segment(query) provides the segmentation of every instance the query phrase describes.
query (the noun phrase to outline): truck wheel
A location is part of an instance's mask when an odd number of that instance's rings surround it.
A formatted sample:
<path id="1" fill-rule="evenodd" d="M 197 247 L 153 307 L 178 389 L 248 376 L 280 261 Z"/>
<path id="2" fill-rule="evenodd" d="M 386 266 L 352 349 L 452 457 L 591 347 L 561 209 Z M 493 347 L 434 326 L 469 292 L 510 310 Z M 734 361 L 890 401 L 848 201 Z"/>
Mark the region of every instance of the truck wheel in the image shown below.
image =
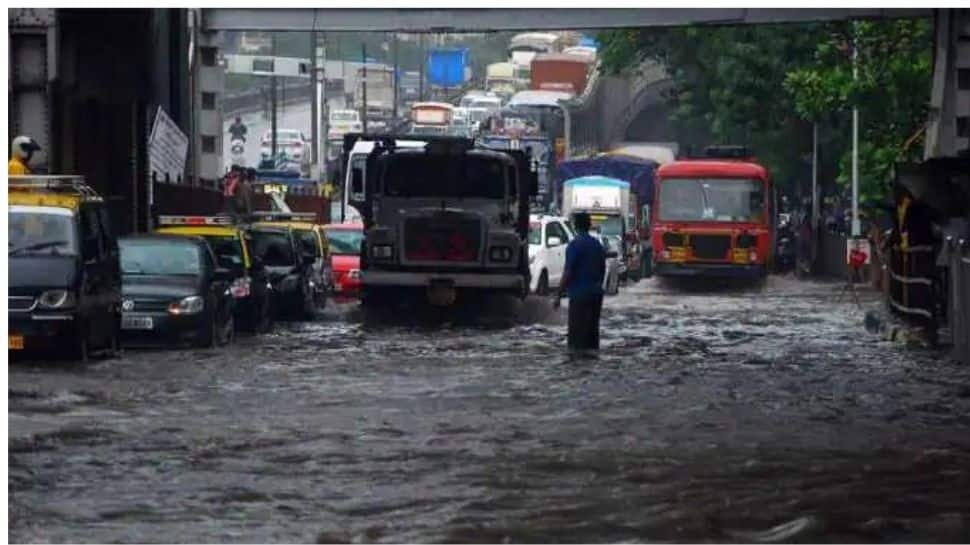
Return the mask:
<path id="1" fill-rule="evenodd" d="M 536 294 L 542 296 L 547 296 L 549 293 L 549 284 L 547 271 L 543 270 L 541 273 L 537 283 Z"/>

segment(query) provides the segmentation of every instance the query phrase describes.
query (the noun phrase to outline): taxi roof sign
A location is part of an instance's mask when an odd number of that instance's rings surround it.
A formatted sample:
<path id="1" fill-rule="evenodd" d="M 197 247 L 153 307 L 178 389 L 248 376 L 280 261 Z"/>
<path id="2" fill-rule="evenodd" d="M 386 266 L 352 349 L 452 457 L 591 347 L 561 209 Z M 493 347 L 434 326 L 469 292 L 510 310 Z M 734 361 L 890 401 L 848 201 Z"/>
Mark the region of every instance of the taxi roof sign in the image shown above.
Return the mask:
<path id="1" fill-rule="evenodd" d="M 102 200 L 99 194 L 87 184 L 83 176 L 75 175 L 15 175 L 8 178 L 8 189 L 30 192 L 44 192 L 64 194 L 90 201 Z"/>
<path id="2" fill-rule="evenodd" d="M 158 225 L 233 225 L 235 220 L 230 216 L 190 216 L 168 215 L 162 215 L 158 217 Z"/>

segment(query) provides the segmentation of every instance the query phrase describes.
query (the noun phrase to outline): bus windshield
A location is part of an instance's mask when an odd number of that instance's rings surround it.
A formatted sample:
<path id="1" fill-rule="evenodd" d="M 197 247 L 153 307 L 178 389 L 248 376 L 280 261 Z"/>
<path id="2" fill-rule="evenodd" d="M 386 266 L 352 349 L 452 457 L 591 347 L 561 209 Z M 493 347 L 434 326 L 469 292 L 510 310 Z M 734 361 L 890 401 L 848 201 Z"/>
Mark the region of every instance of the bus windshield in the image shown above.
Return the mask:
<path id="1" fill-rule="evenodd" d="M 669 179 L 662 182 L 658 203 L 659 219 L 665 221 L 759 222 L 765 222 L 765 187 L 762 181 L 747 179 L 706 178 L 686 179 Z"/>
<path id="2" fill-rule="evenodd" d="M 390 197 L 419 198 L 437 197 L 503 199 L 506 195 L 505 165 L 495 158 L 466 155 L 433 155 L 424 153 L 392 156 L 387 161 L 383 181 L 385 194 Z"/>

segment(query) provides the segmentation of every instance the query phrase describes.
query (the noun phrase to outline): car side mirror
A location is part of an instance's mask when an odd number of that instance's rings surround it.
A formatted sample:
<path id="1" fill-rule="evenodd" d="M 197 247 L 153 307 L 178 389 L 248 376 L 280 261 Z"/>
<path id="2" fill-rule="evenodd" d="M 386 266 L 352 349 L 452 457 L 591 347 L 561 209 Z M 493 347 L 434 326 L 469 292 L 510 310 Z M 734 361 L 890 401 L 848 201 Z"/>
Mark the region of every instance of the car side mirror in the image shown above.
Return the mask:
<path id="1" fill-rule="evenodd" d="M 551 248 L 561 246 L 563 243 L 562 239 L 558 237 L 552 236 L 554 237 L 548 237 L 547 240 L 547 247 Z"/>

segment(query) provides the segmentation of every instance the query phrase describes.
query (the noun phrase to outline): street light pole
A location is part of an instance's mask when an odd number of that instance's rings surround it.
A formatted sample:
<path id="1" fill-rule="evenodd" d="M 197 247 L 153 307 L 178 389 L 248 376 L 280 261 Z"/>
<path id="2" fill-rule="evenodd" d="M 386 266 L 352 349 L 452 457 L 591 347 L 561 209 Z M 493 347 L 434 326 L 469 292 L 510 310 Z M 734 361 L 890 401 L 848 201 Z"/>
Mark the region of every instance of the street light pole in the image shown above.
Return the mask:
<path id="1" fill-rule="evenodd" d="M 362 108 L 361 112 L 363 132 L 366 134 L 368 129 L 367 116 L 367 66 L 366 43 L 362 43 L 362 78 L 361 82 L 362 88 Z"/>
<path id="2" fill-rule="evenodd" d="M 858 160 L 858 144 L 859 114 L 858 107 L 854 105 L 852 115 L 852 220 L 851 233 L 853 238 L 859 237 L 861 233 L 861 226 L 859 218 L 859 183 Z M 857 82 L 858 78 L 858 46 L 855 25 L 853 22 L 853 55 L 852 59 L 853 67 L 853 83 Z"/>
<path id="3" fill-rule="evenodd" d="M 275 170 L 277 155 L 277 80 L 275 74 L 276 40 L 275 32 L 271 38 L 272 55 L 274 58 L 274 75 L 270 77 L 271 89 L 271 158 L 273 164 Z"/>

